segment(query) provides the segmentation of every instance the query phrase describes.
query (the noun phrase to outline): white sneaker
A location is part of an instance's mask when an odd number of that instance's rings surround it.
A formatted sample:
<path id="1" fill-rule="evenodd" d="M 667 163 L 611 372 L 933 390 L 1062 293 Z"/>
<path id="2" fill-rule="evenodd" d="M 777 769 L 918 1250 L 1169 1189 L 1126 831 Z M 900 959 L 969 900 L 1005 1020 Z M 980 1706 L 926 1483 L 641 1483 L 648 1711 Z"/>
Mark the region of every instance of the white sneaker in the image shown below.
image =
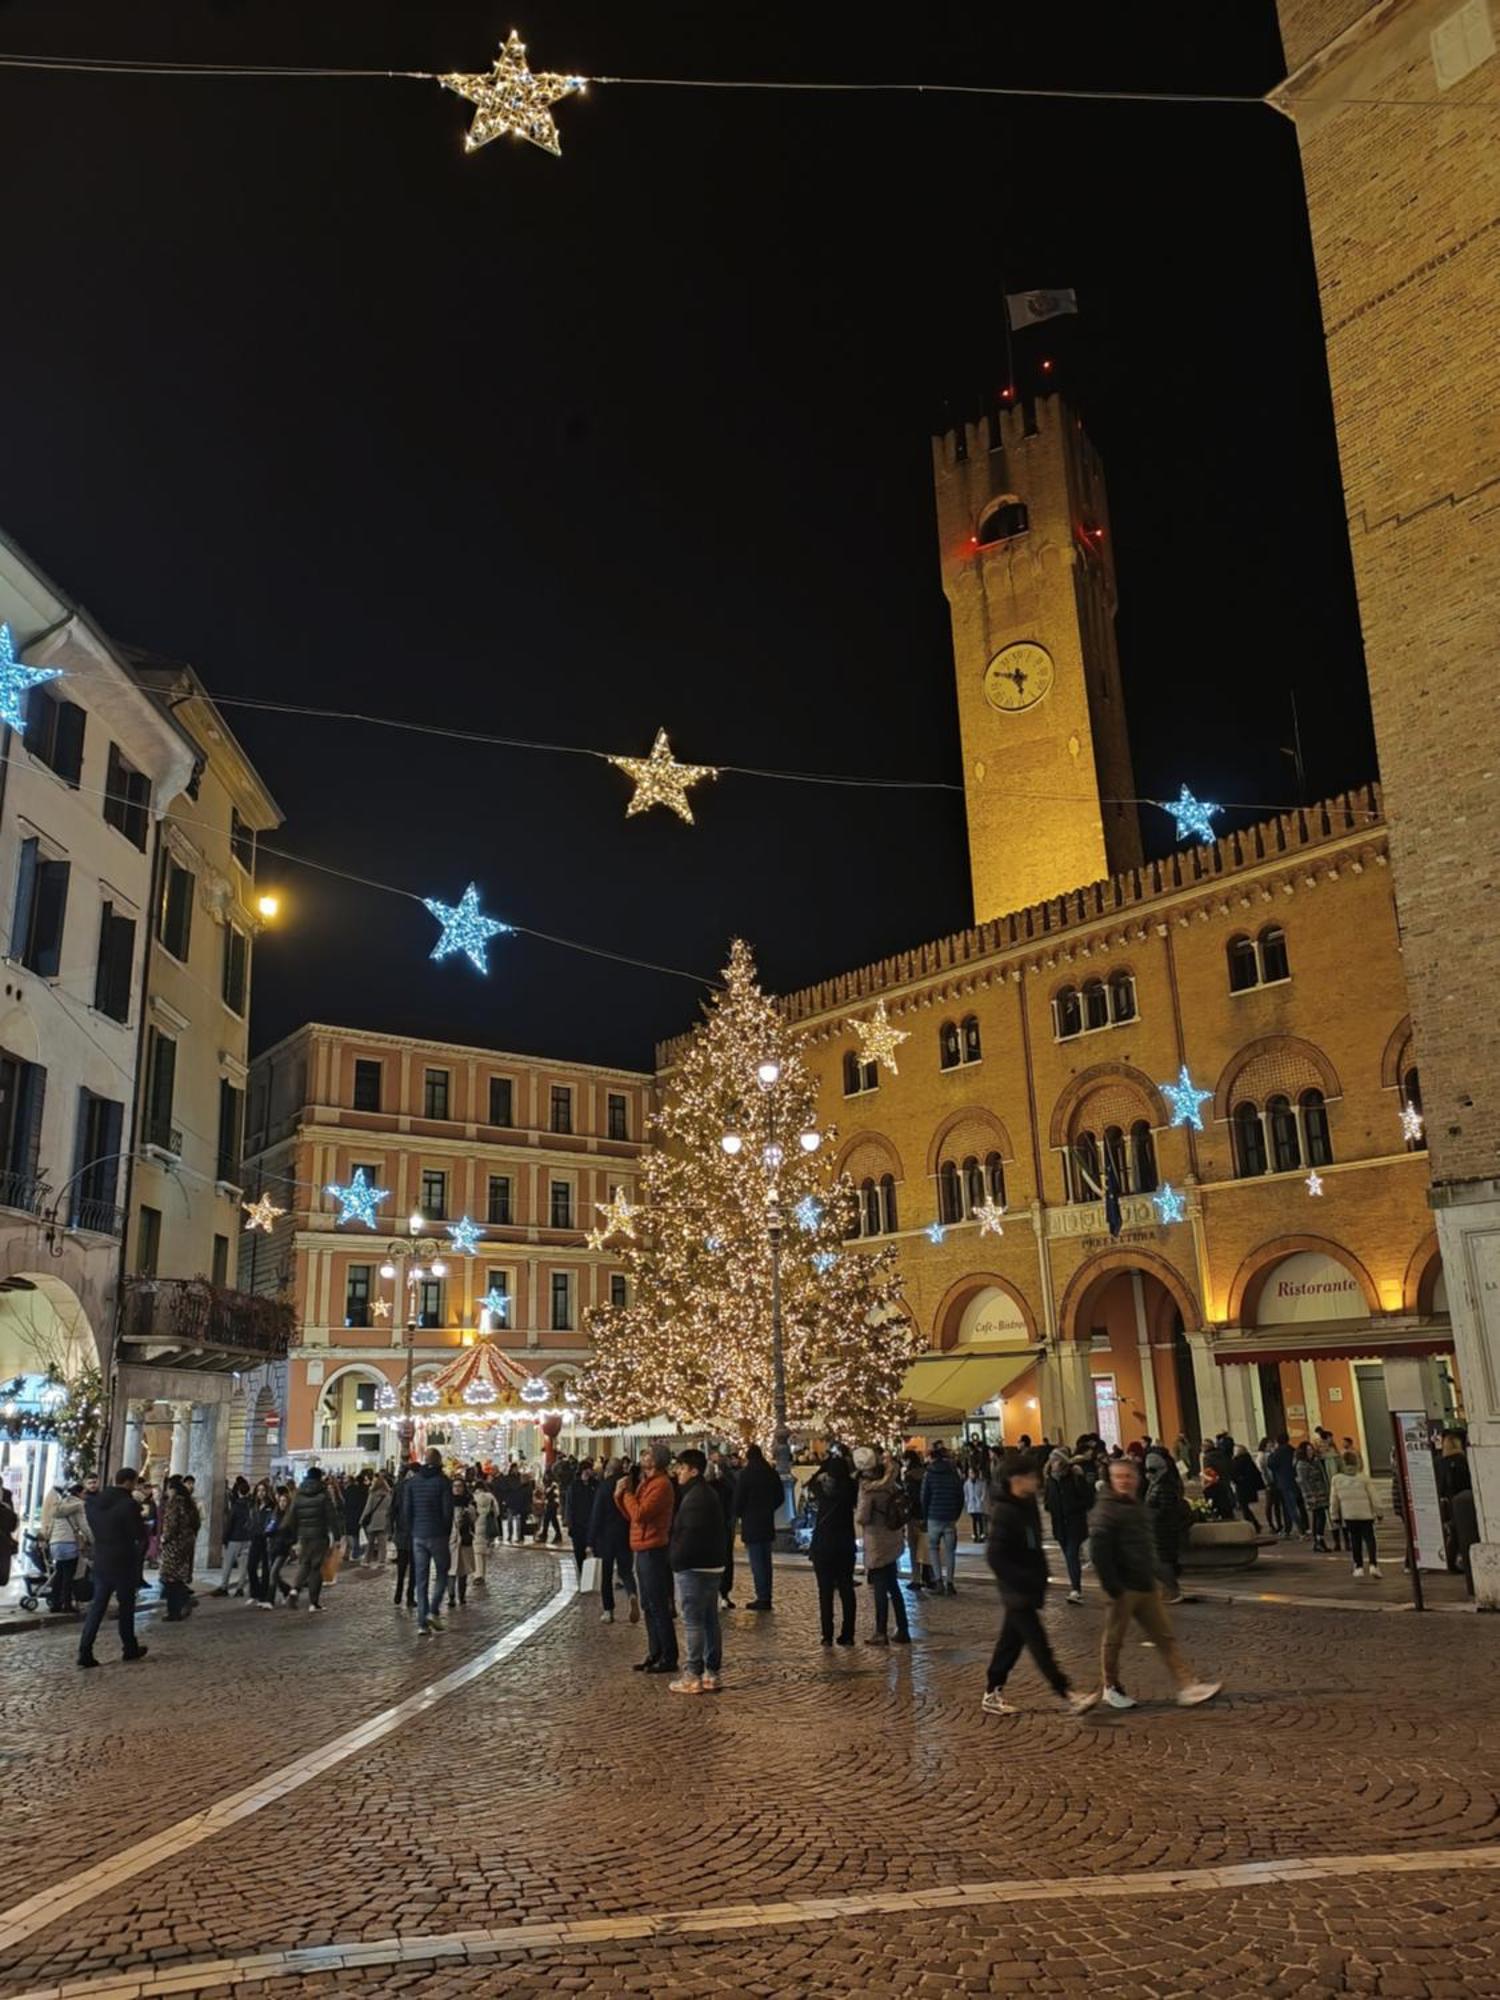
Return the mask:
<path id="1" fill-rule="evenodd" d="M 982 1698 L 981 1707 L 984 1713 L 999 1715 L 1012 1715 L 1019 1712 L 1015 1705 L 1008 1703 L 1004 1698 L 1002 1690 L 990 1689 Z"/>
<path id="2" fill-rule="evenodd" d="M 1355 1566 L 1352 1571 L 1352 1580 L 1364 1580 L 1366 1571 L 1360 1566 Z"/>
<path id="3" fill-rule="evenodd" d="M 703 1691 L 703 1684 L 701 1680 L 684 1676 L 669 1683 L 669 1691 L 684 1695 L 700 1695 Z"/>
<path id="4" fill-rule="evenodd" d="M 1179 1706 L 1194 1706 L 1203 1704 L 1212 1699 L 1221 1689 L 1223 1683 L 1192 1683 L 1179 1690 L 1176 1701 Z"/>
<path id="5" fill-rule="evenodd" d="M 1106 1686 L 1102 1692 L 1102 1700 L 1111 1707 L 1118 1710 L 1132 1709 L 1137 1705 L 1134 1699 L 1117 1686 Z"/>
<path id="6" fill-rule="evenodd" d="M 1374 1564 L 1368 1564 L 1366 1567 L 1366 1575 L 1371 1578 L 1380 1580 L 1381 1572 L 1378 1566 Z"/>
<path id="7" fill-rule="evenodd" d="M 1065 1698 L 1073 1713 L 1079 1715 L 1087 1713 L 1098 1703 L 1100 1696 L 1098 1691 L 1083 1692 L 1075 1690 L 1070 1692 Z"/>
<path id="8" fill-rule="evenodd" d="M 601 1622 L 612 1624 L 614 1621 L 614 1614 L 610 1611 L 605 1611 L 601 1613 Z"/>
<path id="9" fill-rule="evenodd" d="M 1066 1600 L 1069 1604 L 1078 1605 L 1083 1603 L 1083 1593 L 1079 1590 L 1070 1590 L 1067 1594 Z"/>

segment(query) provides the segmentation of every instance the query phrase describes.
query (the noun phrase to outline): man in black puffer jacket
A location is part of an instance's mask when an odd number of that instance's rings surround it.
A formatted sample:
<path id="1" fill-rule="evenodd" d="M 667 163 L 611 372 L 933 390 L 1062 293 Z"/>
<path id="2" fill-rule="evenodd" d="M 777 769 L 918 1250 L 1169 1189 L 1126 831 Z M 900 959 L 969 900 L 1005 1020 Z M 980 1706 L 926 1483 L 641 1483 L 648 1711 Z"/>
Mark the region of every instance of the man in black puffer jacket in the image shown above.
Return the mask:
<path id="1" fill-rule="evenodd" d="M 681 1677 L 670 1683 L 672 1692 L 691 1694 L 718 1691 L 721 1656 L 719 1589 L 729 1541 L 722 1500 L 704 1478 L 707 1460 L 703 1451 L 690 1447 L 678 1453 L 676 1461 L 679 1497 L 668 1544 L 668 1558 L 684 1623 L 686 1659 Z"/>
<path id="2" fill-rule="evenodd" d="M 285 1544 L 297 1546 L 298 1569 L 294 1586 L 289 1595 L 288 1604 L 295 1609 L 300 1591 L 307 1590 L 309 1611 L 321 1611 L 322 1567 L 334 1543 L 344 1532 L 342 1509 L 324 1480 L 320 1467 L 310 1466 L 298 1488 L 282 1521 L 281 1532 Z"/>
<path id="3" fill-rule="evenodd" d="M 454 1505 L 452 1484 L 444 1472 L 441 1451 L 429 1447 L 424 1461 L 405 1481 L 401 1490 L 401 1503 L 410 1532 L 417 1597 L 418 1636 L 427 1637 L 444 1628 L 433 1606 L 441 1606 L 446 1588 Z M 436 1582 L 429 1598 L 430 1573 L 436 1570 Z"/>
<path id="4" fill-rule="evenodd" d="M 1151 1520 L 1139 1496 L 1139 1475 L 1133 1459 L 1122 1457 L 1109 1463 L 1109 1489 L 1096 1504 L 1089 1521 L 1090 1555 L 1096 1575 L 1111 1603 L 1102 1640 L 1103 1700 L 1113 1708 L 1127 1709 L 1137 1705 L 1119 1684 L 1119 1653 L 1132 1618 L 1138 1621 L 1177 1682 L 1179 1705 L 1190 1706 L 1211 1699 L 1221 1685 L 1197 1682 L 1178 1647 L 1162 1599 L 1158 1578 L 1156 1541 Z"/>
<path id="5" fill-rule="evenodd" d="M 92 1647 L 112 1594 L 116 1598 L 118 1627 L 125 1661 L 144 1659 L 148 1649 L 135 1640 L 134 1611 L 148 1539 L 144 1520 L 135 1497 L 136 1471 L 125 1467 L 116 1473 L 114 1483 L 103 1491 L 86 1496 L 85 1515 L 93 1541 L 94 1589 L 80 1637 L 78 1663 L 82 1669 L 98 1666 Z"/>
<path id="6" fill-rule="evenodd" d="M 988 1714 L 1014 1714 L 1018 1711 L 1004 1699 L 1003 1688 L 1023 1650 L 1028 1650 L 1050 1687 L 1079 1714 L 1092 1707 L 1098 1695 L 1071 1694 L 1068 1680 L 1055 1658 L 1040 1616 L 1048 1581 L 1047 1562 L 1043 1552 L 1041 1518 L 1036 1497 L 1040 1481 L 1032 1452 L 1011 1454 L 990 1490 L 990 1524 L 985 1556 L 997 1579 L 1005 1614 L 988 1671 L 988 1687 L 981 1706 Z"/>

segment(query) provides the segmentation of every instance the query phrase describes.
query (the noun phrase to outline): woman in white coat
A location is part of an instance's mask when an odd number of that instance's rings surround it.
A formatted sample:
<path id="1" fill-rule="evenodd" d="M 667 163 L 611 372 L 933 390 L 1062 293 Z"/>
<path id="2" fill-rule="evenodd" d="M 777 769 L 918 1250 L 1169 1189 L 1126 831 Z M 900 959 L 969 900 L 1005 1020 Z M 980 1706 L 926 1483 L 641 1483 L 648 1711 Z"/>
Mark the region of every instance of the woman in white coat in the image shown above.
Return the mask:
<path id="1" fill-rule="evenodd" d="M 1361 1470 L 1358 1456 L 1350 1452 L 1342 1457 L 1340 1468 L 1331 1482 L 1330 1505 L 1331 1521 L 1345 1530 L 1354 1576 L 1378 1579 L 1381 1574 L 1376 1561 L 1375 1522 L 1380 1516 L 1375 1494 L 1368 1476 Z"/>

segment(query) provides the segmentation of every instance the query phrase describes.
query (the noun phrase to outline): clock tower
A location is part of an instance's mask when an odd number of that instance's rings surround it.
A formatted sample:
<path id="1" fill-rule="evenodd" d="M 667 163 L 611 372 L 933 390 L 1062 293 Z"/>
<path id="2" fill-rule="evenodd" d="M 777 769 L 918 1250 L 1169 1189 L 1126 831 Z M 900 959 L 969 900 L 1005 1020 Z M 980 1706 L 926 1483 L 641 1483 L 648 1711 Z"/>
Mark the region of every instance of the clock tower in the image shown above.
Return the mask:
<path id="1" fill-rule="evenodd" d="M 934 440 L 934 466 L 943 586 L 950 605 L 959 704 L 975 922 L 980 924 L 1141 863 L 1130 756 L 1114 631 L 1115 575 L 1102 468 L 1079 419 L 1056 394 L 950 431 Z"/>

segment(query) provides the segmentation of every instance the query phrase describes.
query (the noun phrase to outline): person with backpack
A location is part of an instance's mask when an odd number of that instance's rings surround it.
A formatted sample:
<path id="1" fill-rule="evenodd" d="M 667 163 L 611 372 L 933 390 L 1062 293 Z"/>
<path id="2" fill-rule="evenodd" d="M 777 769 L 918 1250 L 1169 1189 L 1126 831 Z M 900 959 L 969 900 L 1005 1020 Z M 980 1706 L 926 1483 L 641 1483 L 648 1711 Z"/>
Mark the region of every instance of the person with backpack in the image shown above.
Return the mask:
<path id="1" fill-rule="evenodd" d="M 1048 1581 L 1047 1562 L 1042 1543 L 1041 1517 L 1036 1496 L 1041 1483 L 1032 1452 L 1010 1454 L 1002 1463 L 1000 1475 L 990 1490 L 990 1527 L 985 1556 L 998 1584 L 1004 1615 L 988 1670 L 987 1687 L 981 1706 L 986 1714 L 1009 1715 L 1019 1712 L 1005 1698 L 1004 1687 L 1023 1650 L 1029 1650 L 1039 1671 L 1052 1689 L 1077 1715 L 1088 1711 L 1098 1699 L 1097 1693 L 1074 1693 L 1055 1657 L 1040 1616 Z"/>
<path id="2" fill-rule="evenodd" d="M 884 1463 L 878 1451 L 863 1447 L 854 1453 L 854 1463 L 860 1479 L 855 1523 L 862 1541 L 866 1580 L 872 1590 L 875 1628 L 869 1644 L 883 1646 L 893 1642 L 887 1628 L 890 1614 L 894 1613 L 896 1645 L 910 1644 L 909 1621 L 899 1580 L 899 1560 L 905 1544 L 909 1505 L 897 1462 Z"/>

